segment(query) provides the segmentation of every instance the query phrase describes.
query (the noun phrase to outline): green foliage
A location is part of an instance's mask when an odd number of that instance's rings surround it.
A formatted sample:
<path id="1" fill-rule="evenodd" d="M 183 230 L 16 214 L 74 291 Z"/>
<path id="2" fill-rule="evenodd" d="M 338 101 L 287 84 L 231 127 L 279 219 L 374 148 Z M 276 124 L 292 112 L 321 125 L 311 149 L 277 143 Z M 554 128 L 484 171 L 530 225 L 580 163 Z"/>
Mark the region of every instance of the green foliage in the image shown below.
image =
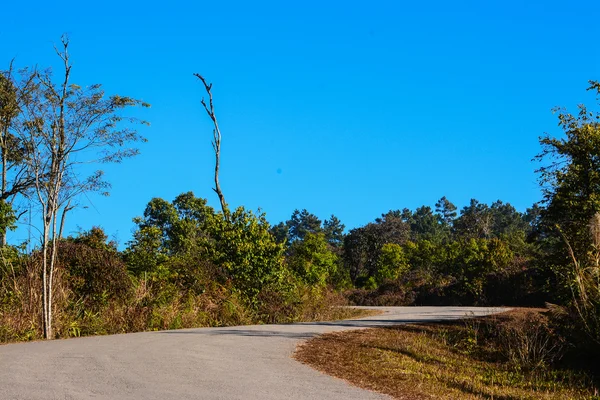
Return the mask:
<path id="1" fill-rule="evenodd" d="M 436 242 L 440 242 L 447 238 L 449 231 L 441 222 L 439 215 L 435 215 L 430 207 L 426 206 L 423 206 L 416 209 L 411 215 L 409 210 L 405 210 L 405 214 L 410 224 L 411 234 L 411 239 L 415 241 L 424 239 Z"/>
<path id="2" fill-rule="evenodd" d="M 290 241 L 301 240 L 309 233 L 317 233 L 322 231 L 321 220 L 315 215 L 310 213 L 305 209 L 301 210 L 303 211 L 295 210 L 287 224 L 289 231 L 289 235 Z"/>
<path id="3" fill-rule="evenodd" d="M 495 238 L 490 240 L 480 239 L 472 239 L 457 243 L 458 249 L 456 258 L 452 262 L 453 272 L 459 281 L 459 294 L 468 294 L 472 296 L 476 299 L 482 296 L 485 283 L 488 275 L 506 269 L 510 264 L 513 259 L 514 255 L 505 242 Z"/>
<path id="4" fill-rule="evenodd" d="M 407 262 L 411 269 L 421 271 L 427 271 L 434 276 L 438 276 L 439 281 L 453 282 L 451 289 L 451 294 L 462 298 L 466 296 L 470 302 L 482 300 L 484 288 L 491 274 L 505 274 L 514 262 L 515 256 L 507 243 L 499 239 L 479 239 L 472 238 L 450 242 L 440 246 L 429 241 L 409 242 L 403 247 Z"/>
<path id="5" fill-rule="evenodd" d="M 440 220 L 445 226 L 450 227 L 453 223 L 453 222 L 457 215 L 457 207 L 444 196 L 436 202 L 435 207 L 436 207 L 435 212 L 439 216 Z"/>
<path id="6" fill-rule="evenodd" d="M 323 233 L 329 244 L 337 248 L 341 247 L 344 237 L 344 226 L 341 222 L 335 215 L 331 215 L 330 219 L 322 221 L 315 215 L 304 209 L 294 211 L 289 220 L 285 222 L 281 222 L 271 228 L 271 232 L 276 239 L 278 243 L 286 243 L 289 245 L 298 240 L 303 240 L 307 234 Z"/>
<path id="7" fill-rule="evenodd" d="M 344 254 L 343 252 L 344 266 L 348 271 L 352 281 L 355 285 L 359 286 L 377 273 L 378 263 L 382 247 L 387 243 L 393 243 L 401 245 L 407 241 L 410 234 L 410 227 L 402 218 L 400 211 L 390 211 L 374 222 L 358 228 L 352 229 L 344 239 Z"/>
<path id="8" fill-rule="evenodd" d="M 396 280 L 410 268 L 403 250 L 402 246 L 395 243 L 385 243 L 382 247 L 378 262 L 377 271 L 374 278 L 378 284 L 382 284 L 385 280 Z"/>
<path id="9" fill-rule="evenodd" d="M 70 237 L 65 240 L 72 242 L 76 244 L 81 244 L 94 249 L 117 252 L 117 246 L 116 242 L 112 241 L 108 241 L 108 237 L 104 231 L 101 227 L 93 227 L 88 231 L 83 231 L 79 233 L 76 237 Z"/>
<path id="10" fill-rule="evenodd" d="M 213 232 L 209 233 L 214 242 L 214 247 L 208 251 L 212 261 L 224 269 L 228 278 L 232 280 L 234 287 L 242 292 L 244 297 L 253 302 L 264 285 L 279 283 L 283 277 L 283 246 L 275 241 L 269 230 L 270 226 L 263 214 L 256 215 L 239 207 L 231 214 L 230 219 L 223 218 L 221 214 L 217 214 L 217 222 Z"/>
<path id="11" fill-rule="evenodd" d="M 276 242 L 270 231 L 270 227 L 263 213 L 258 215 L 239 207 L 226 218 L 222 213 L 217 213 L 207 205 L 206 200 L 197 198 L 190 192 L 179 195 L 172 203 L 159 199 L 153 199 L 148 203 L 143 217 L 134 219 L 138 227 L 125 255 L 130 270 L 140 276 L 145 272 L 154 273 L 160 272 L 163 276 L 172 276 L 180 280 L 189 281 L 189 277 L 209 276 L 222 284 L 231 283 L 233 288 L 241 293 L 243 298 L 253 304 L 262 287 L 281 280 L 283 265 L 283 246 Z M 188 263 L 196 268 L 181 268 Z"/>
<path id="12" fill-rule="evenodd" d="M 323 230 L 325 237 L 330 244 L 338 248 L 342 246 L 344 237 L 344 230 L 345 226 L 341 222 L 335 215 L 331 215 L 330 219 L 323 221 Z"/>
<path id="13" fill-rule="evenodd" d="M 304 238 L 304 240 L 295 242 L 291 245 L 290 252 L 287 262 L 290 269 L 305 283 L 312 286 L 324 286 L 336 273 L 338 265 L 338 256 L 331 250 L 324 233 L 309 233 Z"/>
<path id="14" fill-rule="evenodd" d="M 12 230 L 16 229 L 16 224 L 17 218 L 14 211 L 12 205 L 5 200 L 0 198 L 0 235 L 5 235 L 8 230 Z"/>
<path id="15" fill-rule="evenodd" d="M 551 231 L 558 225 L 579 254 L 586 252 L 591 243 L 587 228 L 589 222 L 594 214 L 600 211 L 600 122 L 599 124 L 600 113 L 590 110 L 584 105 L 579 105 L 579 112 L 574 116 L 563 109 L 557 109 L 559 125 L 564 131 L 564 138 L 554 138 L 549 135 L 539 138 L 543 150 L 535 158 L 540 161 L 546 161 L 547 165 L 542 166 L 537 170 L 544 197 L 543 202 L 547 207 L 542 214 L 544 225 Z M 597 82 L 590 81 L 589 89 L 600 93 Z"/>
<path id="16" fill-rule="evenodd" d="M 163 237 L 160 228 L 153 226 L 139 226 L 138 230 L 134 232 L 132 241 L 129 243 L 129 247 L 125 251 L 124 256 L 129 270 L 138 276 L 142 276 L 146 273 L 153 273 L 156 271 L 170 259 L 162 244 Z"/>
<path id="17" fill-rule="evenodd" d="M 543 202 L 547 207 L 540 212 L 541 235 L 546 250 L 545 261 L 552 266 L 558 277 L 559 289 L 563 291 L 563 299 L 567 299 L 567 313 L 578 331 L 585 332 L 583 343 L 587 343 L 588 348 L 600 353 L 600 218 L 600 112 L 592 110 L 581 104 L 577 114 L 573 115 L 563 109 L 557 109 L 559 125 L 565 133 L 563 138 L 555 138 L 547 135 L 539 139 L 543 150 L 536 158 L 547 163 L 538 169 L 540 183 L 543 189 Z M 600 95 L 600 86 L 598 82 L 590 81 L 589 89 Z"/>

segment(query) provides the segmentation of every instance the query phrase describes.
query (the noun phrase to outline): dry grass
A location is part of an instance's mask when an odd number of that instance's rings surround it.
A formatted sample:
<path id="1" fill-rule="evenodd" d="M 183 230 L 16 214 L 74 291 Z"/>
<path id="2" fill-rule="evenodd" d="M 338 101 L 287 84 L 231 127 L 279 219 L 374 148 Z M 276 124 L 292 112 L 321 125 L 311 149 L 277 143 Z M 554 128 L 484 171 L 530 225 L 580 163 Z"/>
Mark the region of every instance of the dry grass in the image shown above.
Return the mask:
<path id="1" fill-rule="evenodd" d="M 144 282 L 132 288 L 132 295 L 120 301 L 107 301 L 90 308 L 83 300 L 75 298 L 62 275 L 63 270 L 56 270 L 54 328 L 55 338 L 64 338 L 158 330 L 219 326 L 243 325 L 261 323 L 281 323 L 337 320 L 377 315 L 374 311 L 348 308 L 345 298 L 339 294 L 326 290 L 310 291 L 291 307 L 281 307 L 269 297 L 264 301 L 266 314 L 256 315 L 229 289 L 217 284 L 208 285 L 203 293 L 198 295 L 176 292 L 160 304 L 156 297 L 162 293 Z M 41 318 L 41 280 L 34 263 L 27 263 L 25 271 L 13 279 L 0 281 L 0 343 L 37 340 L 42 339 Z"/>
<path id="2" fill-rule="evenodd" d="M 327 334 L 311 340 L 300 347 L 295 355 L 298 360 L 326 373 L 346 380 L 358 386 L 388 394 L 399 399 L 596 399 L 591 379 L 581 372 L 553 369 L 542 363 L 529 369 L 517 365 L 504 355 L 500 331 L 487 328 L 503 325 L 507 330 L 528 320 L 523 316 L 528 313 L 514 313 L 492 318 L 475 319 L 465 322 L 424 325 L 407 325 L 384 329 L 371 329 Z"/>
<path id="3" fill-rule="evenodd" d="M 384 314 L 381 310 L 365 309 L 360 309 L 348 307 L 336 307 L 331 309 L 330 313 L 325 318 L 312 321 L 334 321 L 348 319 L 355 319 L 362 318 Z"/>

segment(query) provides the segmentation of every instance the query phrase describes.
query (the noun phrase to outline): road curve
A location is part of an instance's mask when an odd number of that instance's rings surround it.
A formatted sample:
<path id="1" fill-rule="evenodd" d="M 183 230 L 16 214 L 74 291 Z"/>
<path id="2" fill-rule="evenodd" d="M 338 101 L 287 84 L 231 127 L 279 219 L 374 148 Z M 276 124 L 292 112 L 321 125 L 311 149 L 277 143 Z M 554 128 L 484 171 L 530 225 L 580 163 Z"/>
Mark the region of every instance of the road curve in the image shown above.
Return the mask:
<path id="1" fill-rule="evenodd" d="M 503 311 L 498 308 L 450 307 L 369 307 L 383 310 L 384 314 L 358 320 L 282 325 L 261 325 L 220 328 L 203 328 L 80 338 L 75 339 L 12 344 L 0 346 L 0 399 L 46 400 L 89 399 L 286 399 L 386 399 L 386 396 L 356 388 L 341 380 L 327 376 L 290 358 L 298 343 L 319 334 L 328 332 L 405 323 L 455 319 L 466 316 L 481 315 Z"/>

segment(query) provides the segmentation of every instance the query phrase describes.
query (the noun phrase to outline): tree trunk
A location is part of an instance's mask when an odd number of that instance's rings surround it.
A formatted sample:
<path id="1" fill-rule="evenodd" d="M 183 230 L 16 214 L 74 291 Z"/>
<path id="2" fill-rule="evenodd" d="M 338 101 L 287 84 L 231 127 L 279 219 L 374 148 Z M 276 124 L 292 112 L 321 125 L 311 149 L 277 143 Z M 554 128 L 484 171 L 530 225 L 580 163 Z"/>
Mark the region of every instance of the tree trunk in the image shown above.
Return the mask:
<path id="1" fill-rule="evenodd" d="M 42 298 L 43 324 L 44 338 L 49 339 L 51 338 L 51 329 L 48 317 L 48 262 L 48 253 L 49 225 L 46 218 L 44 218 L 43 234 L 42 251 L 42 258 L 43 256 L 42 265 L 42 276 L 43 294 Z"/>
<path id="2" fill-rule="evenodd" d="M 7 140 L 6 140 L 8 133 L 8 126 L 5 125 L 0 144 L 2 148 L 1 151 L 2 163 L 1 188 L 1 195 L 4 196 L 7 186 Z M 6 232 L 0 229 L 0 246 L 6 246 Z"/>
<path id="3" fill-rule="evenodd" d="M 219 181 L 220 156 L 221 144 L 221 134 L 214 108 L 212 92 L 212 83 L 207 83 L 204 77 L 197 73 L 193 75 L 201 80 L 209 97 L 209 103 L 207 104 L 204 99 L 200 101 L 213 123 L 214 128 L 213 131 L 213 139 L 212 144 L 215 155 L 215 172 L 214 176 L 215 188 L 213 189 L 216 193 L 219 199 L 222 211 L 226 219 L 229 220 L 230 216 L 230 212 L 221 189 Z"/>

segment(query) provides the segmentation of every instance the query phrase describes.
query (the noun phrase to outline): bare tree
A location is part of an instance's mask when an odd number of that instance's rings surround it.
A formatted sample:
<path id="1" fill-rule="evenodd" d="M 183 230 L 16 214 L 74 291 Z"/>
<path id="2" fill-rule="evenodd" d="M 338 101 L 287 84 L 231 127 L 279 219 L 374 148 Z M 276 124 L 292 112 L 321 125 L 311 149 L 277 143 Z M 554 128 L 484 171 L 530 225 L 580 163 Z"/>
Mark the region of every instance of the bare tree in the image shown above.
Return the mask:
<path id="1" fill-rule="evenodd" d="M 150 106 L 142 101 L 116 95 L 107 98 L 98 84 L 83 88 L 70 82 L 72 68 L 68 51 L 69 41 L 64 35 L 61 39 L 62 48 L 54 48 L 64 67 L 64 74 L 60 82 L 54 83 L 52 71 L 35 71 L 32 89 L 24 102 L 23 115 L 20 132 L 21 138 L 28 148 L 27 161 L 28 170 L 34 181 L 34 195 L 41 208 L 42 216 L 42 239 L 43 325 L 45 338 L 52 340 L 53 286 L 59 242 L 66 213 L 73 208 L 71 201 L 83 193 L 93 191 L 107 194 L 110 185 L 103 180 L 103 171 L 97 171 L 86 177 L 82 177 L 81 165 L 88 164 L 118 162 L 138 154 L 138 149 L 125 147 L 131 143 L 146 140 L 130 127 L 130 123 L 146 123 L 135 118 L 124 118 L 119 111 L 131 106 Z"/>
<path id="2" fill-rule="evenodd" d="M 221 208 L 225 217 L 229 220 L 229 210 L 220 186 L 219 179 L 220 158 L 221 144 L 221 134 L 214 108 L 212 92 L 212 83 L 208 83 L 202 75 L 195 73 L 194 76 L 201 80 L 208 95 L 209 99 L 208 105 L 202 97 L 201 103 L 212 121 L 214 127 L 213 130 L 213 137 L 212 144 L 215 155 L 215 170 L 214 174 L 215 188 L 213 188 L 219 198 Z"/>

